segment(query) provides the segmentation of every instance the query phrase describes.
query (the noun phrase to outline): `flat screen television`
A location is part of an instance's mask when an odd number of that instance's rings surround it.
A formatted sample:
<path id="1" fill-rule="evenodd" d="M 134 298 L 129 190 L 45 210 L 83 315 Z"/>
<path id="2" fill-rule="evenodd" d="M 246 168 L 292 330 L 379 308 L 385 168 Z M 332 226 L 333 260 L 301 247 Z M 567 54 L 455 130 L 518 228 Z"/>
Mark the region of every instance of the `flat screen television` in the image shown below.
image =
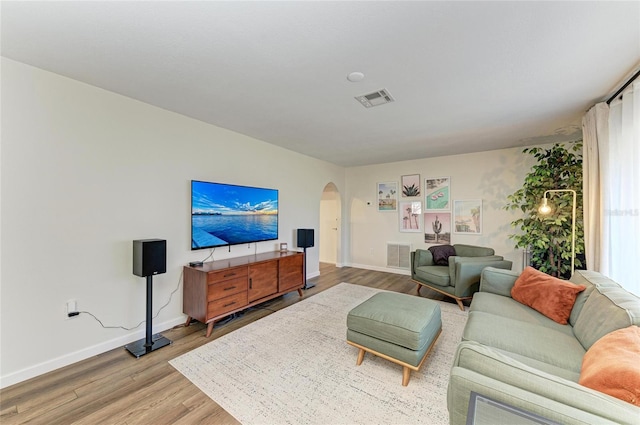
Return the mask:
<path id="1" fill-rule="evenodd" d="M 191 249 L 196 250 L 230 245 L 245 244 L 278 239 L 278 190 L 263 188 L 191 180 Z"/>

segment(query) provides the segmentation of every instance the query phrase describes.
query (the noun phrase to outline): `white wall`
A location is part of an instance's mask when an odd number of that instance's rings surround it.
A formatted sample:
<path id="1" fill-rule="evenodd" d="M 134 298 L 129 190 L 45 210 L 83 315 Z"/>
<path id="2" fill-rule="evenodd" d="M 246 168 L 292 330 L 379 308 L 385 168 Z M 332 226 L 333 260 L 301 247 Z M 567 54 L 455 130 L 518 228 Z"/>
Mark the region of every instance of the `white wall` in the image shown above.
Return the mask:
<path id="1" fill-rule="evenodd" d="M 279 220 L 280 240 L 232 247 L 215 250 L 214 258 L 219 259 L 274 250 L 280 241 L 295 247 L 294 231 L 299 227 L 319 227 L 320 198 L 326 183 L 333 182 L 343 194 L 345 169 L 48 72 L 2 58 L 1 257 L 1 312 L 0 385 L 5 386 L 144 337 L 144 325 L 134 331 L 104 329 L 87 314 L 67 321 L 64 310 L 67 299 L 77 299 L 79 309 L 93 313 L 107 325 L 136 326 L 145 316 L 145 279 L 132 275 L 132 239 L 162 238 L 167 240 L 167 273 L 154 277 L 154 310 L 163 305 L 180 282 L 182 265 L 206 257 L 210 251 L 190 251 L 190 179 L 279 188 Z M 156 332 L 183 322 L 181 289 L 153 323 Z M 309 250 L 308 275 L 318 275 L 318 250 Z"/>
<path id="2" fill-rule="evenodd" d="M 278 188 L 280 192 L 280 240 L 249 247 L 245 245 L 215 250 L 216 259 L 274 250 L 281 241 L 294 248 L 296 228 L 319 228 L 323 201 L 332 211 L 339 205 L 339 245 L 336 263 L 377 270 L 402 271 L 386 268 L 386 242 L 409 242 L 415 248 L 426 247 L 422 234 L 399 232 L 398 213 L 380 213 L 376 206 L 376 182 L 400 180 L 401 175 L 420 174 L 423 184 L 425 177 L 451 176 L 452 199 L 483 199 L 483 235 L 453 235 L 452 243 L 487 245 L 514 262 L 514 269 L 521 269 L 521 254 L 508 237 L 516 213 L 502 210 L 507 196 L 519 188 L 532 162 L 519 148 L 351 168 L 345 169 L 63 77 L 2 58 L 2 106 L 0 266 L 0 386 L 6 386 L 144 337 L 144 325 L 135 331 L 102 328 L 86 314 L 67 321 L 63 312 L 66 300 L 76 298 L 80 309 L 94 313 L 108 325 L 134 326 L 145 318 L 145 280 L 132 274 L 132 239 L 163 238 L 168 240 L 168 273 L 154 277 L 154 307 L 159 308 L 178 285 L 183 264 L 206 257 L 210 251 L 190 251 L 190 179 Z M 154 323 L 154 333 L 182 322 L 182 293 L 179 289 Z M 318 275 L 321 246 L 308 250 L 308 276 Z M 340 199 L 321 199 L 327 183 L 335 183 Z"/>
<path id="3" fill-rule="evenodd" d="M 350 213 L 350 266 L 409 274 L 409 272 L 386 267 L 386 242 L 410 243 L 413 250 L 420 248 L 425 249 L 432 244 L 425 244 L 423 233 L 404 233 L 399 231 L 399 212 L 377 212 L 377 183 L 395 181 L 400 186 L 401 175 L 420 174 L 421 184 L 421 199 L 424 209 L 424 180 L 428 177 L 451 177 L 451 200 L 483 199 L 483 227 L 481 235 L 452 234 L 452 244 L 457 243 L 494 247 L 496 253 L 514 262 L 513 270 L 522 270 L 522 254 L 520 249 L 515 250 L 513 241 L 507 236 L 515 232 L 509 224 L 519 216 L 518 212 L 505 211 L 506 197 L 522 186 L 525 174 L 529 171 L 533 162 L 529 156 L 522 154 L 522 147 L 470 154 L 459 155 L 349 168 L 347 172 L 347 200 Z M 415 199 L 403 198 L 399 194 L 398 201 Z"/>

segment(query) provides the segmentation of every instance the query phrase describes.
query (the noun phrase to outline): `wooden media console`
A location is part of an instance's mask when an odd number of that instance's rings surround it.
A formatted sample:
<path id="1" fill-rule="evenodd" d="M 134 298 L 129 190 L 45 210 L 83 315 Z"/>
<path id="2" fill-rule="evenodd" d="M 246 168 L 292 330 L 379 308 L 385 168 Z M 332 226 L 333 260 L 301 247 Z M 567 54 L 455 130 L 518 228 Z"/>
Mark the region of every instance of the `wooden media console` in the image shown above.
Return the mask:
<path id="1" fill-rule="evenodd" d="M 208 262 L 199 267 L 184 266 L 184 275 L 183 312 L 188 315 L 186 326 L 194 319 L 207 324 L 206 338 L 211 335 L 215 321 L 239 311 L 296 290 L 301 297 L 304 283 L 304 254 L 300 252 L 281 252 L 277 251 Z"/>

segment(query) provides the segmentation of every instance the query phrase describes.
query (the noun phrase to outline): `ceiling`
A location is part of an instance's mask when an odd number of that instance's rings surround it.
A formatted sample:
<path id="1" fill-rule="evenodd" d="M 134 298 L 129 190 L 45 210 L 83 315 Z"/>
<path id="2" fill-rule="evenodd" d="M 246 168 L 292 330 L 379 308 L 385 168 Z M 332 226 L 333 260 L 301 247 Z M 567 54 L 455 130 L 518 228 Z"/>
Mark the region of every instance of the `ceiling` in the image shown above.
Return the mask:
<path id="1" fill-rule="evenodd" d="M 1 2 L 1 55 L 341 166 L 357 166 L 577 139 L 581 137 L 580 122 L 586 109 L 611 94 L 626 76 L 640 66 L 640 2 L 483 2 L 398 2 L 261 1 L 159 2 L 18 2 Z M 385 88 L 396 101 L 366 109 L 354 97 Z M 364 80 L 350 83 L 346 76 L 352 72 L 363 72 Z"/>

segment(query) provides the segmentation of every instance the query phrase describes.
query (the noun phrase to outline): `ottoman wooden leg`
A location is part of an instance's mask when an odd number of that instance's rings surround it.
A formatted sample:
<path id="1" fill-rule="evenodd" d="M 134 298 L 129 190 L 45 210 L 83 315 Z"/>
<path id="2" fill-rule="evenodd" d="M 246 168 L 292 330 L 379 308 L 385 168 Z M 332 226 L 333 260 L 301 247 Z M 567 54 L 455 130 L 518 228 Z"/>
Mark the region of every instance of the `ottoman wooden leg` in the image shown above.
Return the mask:
<path id="1" fill-rule="evenodd" d="M 365 350 L 361 348 L 360 347 L 357 359 L 357 366 L 361 365 L 363 361 L 365 354 Z"/>
<path id="2" fill-rule="evenodd" d="M 409 382 L 411 373 L 411 369 L 409 367 L 405 366 L 403 368 L 403 373 L 402 384 L 403 386 L 407 386 Z"/>

